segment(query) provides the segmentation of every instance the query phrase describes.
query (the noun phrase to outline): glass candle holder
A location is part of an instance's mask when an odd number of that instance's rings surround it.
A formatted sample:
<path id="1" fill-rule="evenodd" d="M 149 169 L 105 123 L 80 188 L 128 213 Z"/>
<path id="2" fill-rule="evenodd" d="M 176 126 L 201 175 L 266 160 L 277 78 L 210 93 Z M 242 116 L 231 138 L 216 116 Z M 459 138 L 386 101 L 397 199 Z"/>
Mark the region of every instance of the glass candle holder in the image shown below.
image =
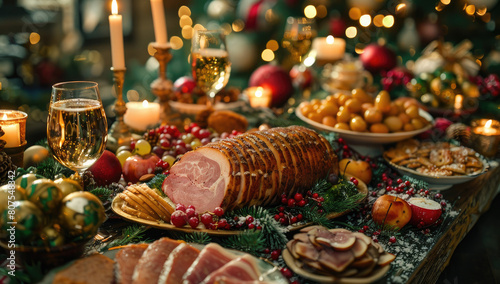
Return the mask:
<path id="1" fill-rule="evenodd" d="M 27 114 L 21 111 L 11 110 L 0 110 L 0 126 L 4 134 L 0 139 L 6 142 L 4 150 L 11 158 L 14 164 L 20 167 L 24 166 L 23 165 L 23 159 L 24 149 L 26 145 L 26 124 Z"/>
<path id="2" fill-rule="evenodd" d="M 250 87 L 245 90 L 245 92 L 248 98 L 250 105 L 255 108 L 256 107 L 269 107 L 271 106 L 272 98 L 271 91 L 262 87 Z"/>
<path id="3" fill-rule="evenodd" d="M 497 154 L 500 142 L 500 122 L 496 120 L 490 119 L 480 119 L 474 120 L 471 124 L 472 129 L 471 136 L 472 144 L 476 151 L 486 157 L 493 157 Z"/>

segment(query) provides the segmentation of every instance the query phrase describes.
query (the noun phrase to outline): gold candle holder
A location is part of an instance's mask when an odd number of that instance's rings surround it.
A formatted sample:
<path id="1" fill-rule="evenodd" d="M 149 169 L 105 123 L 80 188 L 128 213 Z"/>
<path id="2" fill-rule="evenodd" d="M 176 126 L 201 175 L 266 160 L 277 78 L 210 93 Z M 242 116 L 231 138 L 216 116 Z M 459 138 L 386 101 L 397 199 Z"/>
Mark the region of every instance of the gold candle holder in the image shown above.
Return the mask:
<path id="1" fill-rule="evenodd" d="M 169 102 L 170 96 L 173 91 L 173 86 L 172 81 L 168 80 L 166 76 L 168 62 L 171 60 L 172 56 L 170 53 L 170 44 L 159 44 L 155 43 L 151 43 L 151 47 L 155 50 L 153 56 L 158 60 L 159 64 L 159 77 L 153 81 L 150 85 L 152 93 L 157 96 L 160 104 L 160 118 L 162 122 L 170 122 L 171 118 L 170 114 L 171 114 Z"/>
<path id="2" fill-rule="evenodd" d="M 476 151 L 486 157 L 493 157 L 497 154 L 500 143 L 500 122 L 496 120 L 490 119 L 479 119 L 475 120 L 471 123 L 472 129 L 471 134 L 471 138 L 472 144 Z"/>
<path id="3" fill-rule="evenodd" d="M 13 110 L 0 110 L 0 126 L 4 134 L 0 139 L 6 142 L 4 150 L 6 154 L 10 156 L 14 164 L 19 167 L 23 167 L 24 150 L 26 146 L 27 142 L 25 137 L 26 131 L 26 125 L 27 115 L 25 112 Z"/>
<path id="4" fill-rule="evenodd" d="M 111 66 L 111 71 L 113 71 L 113 79 L 114 87 L 117 98 L 114 107 L 114 111 L 116 119 L 112 125 L 109 131 L 108 137 L 107 148 L 108 148 L 114 151 L 119 147 L 123 145 L 128 145 L 132 137 L 128 126 L 124 122 L 123 118 L 125 113 L 127 109 L 126 105 L 123 99 L 123 90 L 124 78 L 126 69 L 116 69 Z"/>

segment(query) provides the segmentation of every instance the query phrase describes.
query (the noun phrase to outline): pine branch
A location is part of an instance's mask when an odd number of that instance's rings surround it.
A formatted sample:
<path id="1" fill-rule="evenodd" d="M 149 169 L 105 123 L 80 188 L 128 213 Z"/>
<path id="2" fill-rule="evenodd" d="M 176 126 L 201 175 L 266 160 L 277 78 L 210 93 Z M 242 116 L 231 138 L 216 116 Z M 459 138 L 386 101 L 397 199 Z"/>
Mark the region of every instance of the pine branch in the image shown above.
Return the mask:
<path id="1" fill-rule="evenodd" d="M 97 196 L 103 203 L 108 200 L 109 200 L 113 193 L 114 193 L 113 190 L 103 187 L 99 187 L 88 191 L 91 193 Z"/>
<path id="2" fill-rule="evenodd" d="M 106 250 L 112 247 L 118 246 L 122 246 L 133 243 L 137 243 L 143 241 L 148 242 L 148 240 L 143 240 L 144 236 L 144 234 L 149 228 L 145 226 L 133 225 L 132 225 L 122 230 L 122 234 L 120 239 L 116 239 L 111 242 L 105 246 L 102 250 Z"/>
<path id="3" fill-rule="evenodd" d="M 265 238 L 264 234 L 260 231 L 256 230 L 244 230 L 243 233 L 232 236 L 222 241 L 224 247 L 232 248 L 253 254 L 258 254 L 266 248 L 265 242 Z"/>
<path id="4" fill-rule="evenodd" d="M 205 232 L 196 232 L 196 231 L 192 233 L 174 233 L 172 234 L 175 239 L 179 239 L 184 241 L 188 243 L 195 243 L 202 244 L 204 245 L 209 243 L 212 242 L 212 238 Z"/>
<path id="5" fill-rule="evenodd" d="M 422 180 L 411 177 L 407 175 L 404 175 L 402 178 L 403 181 L 409 181 L 415 189 L 428 189 L 429 187 L 428 183 Z"/>
<path id="6" fill-rule="evenodd" d="M 69 176 L 74 173 L 71 169 L 65 167 L 51 157 L 49 157 L 37 165 L 36 170 L 37 168 L 36 173 L 52 180 L 56 178 L 56 176 L 60 175 Z"/>
<path id="7" fill-rule="evenodd" d="M 166 175 L 162 174 L 158 174 L 150 180 L 147 184 L 151 189 L 155 189 L 160 192 L 161 192 L 160 196 L 164 197 L 164 194 L 161 188 L 163 182 L 166 177 Z"/>

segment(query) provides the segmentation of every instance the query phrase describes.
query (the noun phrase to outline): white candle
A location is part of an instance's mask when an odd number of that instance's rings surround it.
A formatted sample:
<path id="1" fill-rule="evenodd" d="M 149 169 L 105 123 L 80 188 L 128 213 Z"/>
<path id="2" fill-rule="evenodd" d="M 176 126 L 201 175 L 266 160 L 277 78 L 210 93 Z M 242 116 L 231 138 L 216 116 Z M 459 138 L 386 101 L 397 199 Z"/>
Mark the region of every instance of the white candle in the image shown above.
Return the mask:
<path id="1" fill-rule="evenodd" d="M 0 137 L 0 140 L 4 140 L 6 143 L 5 147 L 8 148 L 16 147 L 20 146 L 21 143 L 20 138 L 20 130 L 19 123 L 9 124 L 5 123 L 8 119 L 7 114 L 6 116 L 5 112 L 0 122 L 0 125 L 2 129 L 5 133 L 4 135 Z"/>
<path id="2" fill-rule="evenodd" d="M 151 5 L 153 22 L 154 26 L 154 30 L 156 42 L 158 44 L 166 44 L 167 42 L 167 31 L 165 17 L 164 9 L 163 0 L 150 0 Z"/>
<path id="3" fill-rule="evenodd" d="M 344 39 L 340 38 L 335 38 L 330 35 L 327 37 L 319 37 L 314 39 L 312 45 L 312 49 L 316 51 L 316 58 L 319 60 L 327 60 L 332 61 L 342 59 L 344 56 L 346 43 Z"/>
<path id="4" fill-rule="evenodd" d="M 133 129 L 141 131 L 145 131 L 148 127 L 158 124 L 160 119 L 160 106 L 158 103 L 145 101 L 141 102 L 130 102 L 126 103 L 127 110 L 124 116 L 124 121 L 127 125 Z"/>
<path id="5" fill-rule="evenodd" d="M 112 0 L 112 15 L 109 16 L 110 33 L 111 43 L 112 63 L 113 69 L 121 70 L 125 69 L 124 48 L 123 40 L 123 36 L 122 15 L 118 15 L 118 8 L 116 0 Z"/>
<path id="6" fill-rule="evenodd" d="M 249 101 L 249 102 L 252 107 L 270 107 L 272 99 L 272 96 L 270 90 L 266 89 L 263 88 L 259 86 L 260 87 L 252 87 L 247 89 L 246 91 Z"/>
<path id="7" fill-rule="evenodd" d="M 496 129 L 497 128 L 492 127 L 493 120 L 488 120 L 483 127 L 477 127 L 472 130 L 477 134 L 488 136 L 500 135 L 500 130 Z"/>

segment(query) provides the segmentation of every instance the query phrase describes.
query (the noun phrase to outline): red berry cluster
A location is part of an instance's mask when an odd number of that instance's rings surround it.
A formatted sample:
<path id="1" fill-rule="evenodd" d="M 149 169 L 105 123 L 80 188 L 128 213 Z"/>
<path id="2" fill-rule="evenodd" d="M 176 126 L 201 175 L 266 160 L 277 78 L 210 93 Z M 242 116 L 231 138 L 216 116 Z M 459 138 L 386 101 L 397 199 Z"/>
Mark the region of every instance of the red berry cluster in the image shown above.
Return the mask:
<path id="1" fill-rule="evenodd" d="M 155 173 L 159 174 L 160 173 L 167 175 L 169 174 L 170 163 L 164 161 L 160 159 L 156 164 Z"/>
<path id="2" fill-rule="evenodd" d="M 177 204 L 176 209 L 171 216 L 171 222 L 174 226 L 178 227 L 182 227 L 188 224 L 192 229 L 197 228 L 200 222 L 207 228 L 212 229 L 230 229 L 232 226 L 228 224 L 227 219 L 221 218 L 224 214 L 224 210 L 220 207 L 216 207 L 213 212 L 206 212 L 200 215 L 196 213 L 194 205 L 190 205 L 186 208 L 183 204 Z"/>
<path id="3" fill-rule="evenodd" d="M 483 96 L 489 94 L 494 97 L 498 97 L 500 94 L 500 79 L 498 75 L 496 74 L 491 74 L 486 77 L 477 76 L 475 77 L 471 77 L 471 81 L 475 83 L 477 85 L 480 92 Z"/>
<path id="4" fill-rule="evenodd" d="M 413 77 L 411 73 L 407 71 L 401 70 L 389 70 L 382 79 L 381 82 L 384 89 L 385 90 L 391 92 L 395 87 L 400 86 L 405 86 L 410 82 Z"/>

